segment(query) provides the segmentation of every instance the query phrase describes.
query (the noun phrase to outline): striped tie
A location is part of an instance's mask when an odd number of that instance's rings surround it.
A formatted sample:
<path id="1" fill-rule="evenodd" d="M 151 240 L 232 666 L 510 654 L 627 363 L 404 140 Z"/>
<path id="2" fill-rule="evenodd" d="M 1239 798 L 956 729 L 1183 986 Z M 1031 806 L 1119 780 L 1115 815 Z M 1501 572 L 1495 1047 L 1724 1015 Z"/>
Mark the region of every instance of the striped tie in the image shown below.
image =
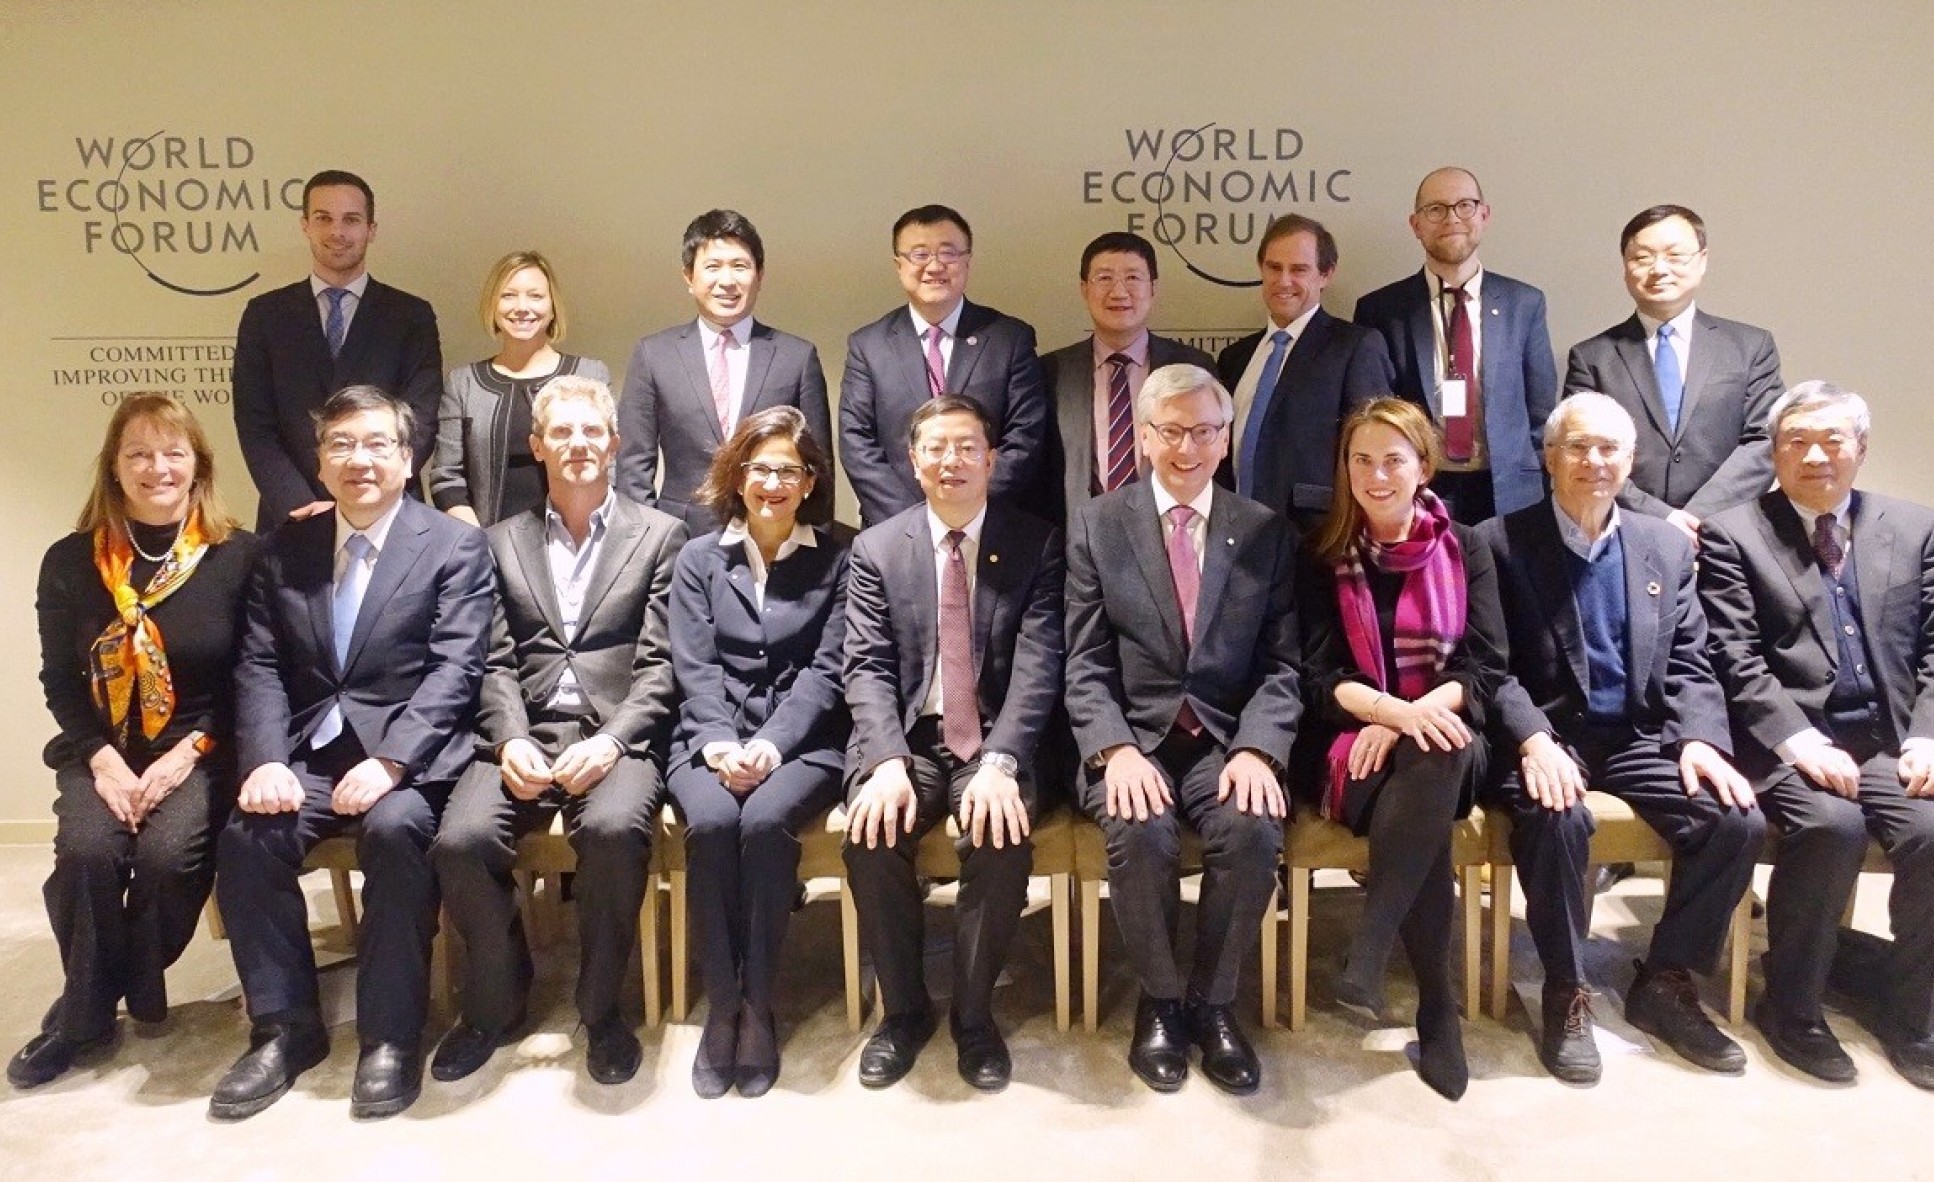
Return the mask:
<path id="1" fill-rule="evenodd" d="M 1133 361 L 1127 355 L 1117 352 L 1105 359 L 1112 368 L 1109 380 L 1107 462 L 1103 491 L 1113 491 L 1136 479 L 1137 471 L 1134 443 L 1133 403 L 1128 370 Z"/>

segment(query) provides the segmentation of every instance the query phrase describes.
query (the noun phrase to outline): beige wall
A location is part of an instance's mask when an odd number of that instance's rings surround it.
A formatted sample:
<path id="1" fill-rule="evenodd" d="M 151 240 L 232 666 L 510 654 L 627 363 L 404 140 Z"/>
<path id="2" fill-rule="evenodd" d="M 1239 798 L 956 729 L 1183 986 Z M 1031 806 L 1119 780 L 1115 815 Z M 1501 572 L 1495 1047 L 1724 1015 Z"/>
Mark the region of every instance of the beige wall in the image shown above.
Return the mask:
<path id="1" fill-rule="evenodd" d="M 1616 256 L 1616 229 L 1637 208 L 1669 199 L 1700 209 L 1714 232 L 1705 306 L 1776 331 L 1789 380 L 1827 375 L 1868 393 L 1881 423 L 1867 474 L 1871 487 L 1931 500 L 1915 349 L 1929 322 L 1930 81 L 1934 12 L 1922 4 L 1686 4 L 1642 29 L 1605 4 L 1061 3 L 737 5 L 732 23 L 697 5 L 342 2 L 320 8 L 210 0 L 194 4 L 11 0 L 0 60 L 0 108 L 9 112 L 0 197 L 10 261 L 0 293 L 0 350 L 12 427 L 0 488 L 14 511 L 13 560 L 0 567 L 0 837 L 44 837 L 51 782 L 36 756 L 51 727 L 39 698 L 31 608 L 37 555 L 72 522 L 114 382 L 68 381 L 94 350 L 148 335 L 221 350 L 248 295 L 302 276 L 307 258 L 293 212 L 142 214 L 142 261 L 169 283 L 210 288 L 261 275 L 236 294 L 199 298 L 169 291 L 100 240 L 112 220 L 68 206 L 110 175 L 82 161 L 75 139 L 181 136 L 178 165 L 147 172 L 171 186 L 247 182 L 252 197 L 327 165 L 363 172 L 380 197 L 372 272 L 435 303 L 451 362 L 488 351 L 471 311 L 484 268 L 505 249 L 536 245 L 558 262 L 574 309 L 573 347 L 622 368 L 634 338 L 690 314 L 677 273 L 677 236 L 692 214 L 717 204 L 741 208 L 759 224 L 770 254 L 760 317 L 816 341 L 835 384 L 847 333 L 895 303 L 886 231 L 899 210 L 934 199 L 962 208 L 977 229 L 972 295 L 1035 323 L 1045 348 L 1067 343 L 1086 326 L 1072 278 L 1080 245 L 1149 206 L 1084 202 L 1085 174 L 1129 170 L 1128 130 L 1219 125 L 1273 153 L 1281 129 L 1296 158 L 1213 165 L 1317 182 L 1347 199 L 1296 203 L 1337 230 L 1344 258 L 1328 307 L 1346 316 L 1357 295 L 1417 265 L 1403 216 L 1420 173 L 1452 160 L 1476 169 L 1494 206 L 1486 261 L 1547 290 L 1558 351 L 1628 313 Z M 1257 318 L 1254 293 L 1195 279 L 1167 254 L 1158 323 L 1195 331 L 1247 329 Z M 219 360 L 165 383 L 199 398 L 222 449 L 224 488 L 250 501 L 234 447 Z M 174 221 L 176 246 L 231 232 L 242 246 L 205 256 L 156 250 L 151 221 Z M 1290 204 L 1218 202 L 1189 208 L 1219 226 Z M 1241 274 L 1241 247 L 1188 245 L 1206 271 Z"/>

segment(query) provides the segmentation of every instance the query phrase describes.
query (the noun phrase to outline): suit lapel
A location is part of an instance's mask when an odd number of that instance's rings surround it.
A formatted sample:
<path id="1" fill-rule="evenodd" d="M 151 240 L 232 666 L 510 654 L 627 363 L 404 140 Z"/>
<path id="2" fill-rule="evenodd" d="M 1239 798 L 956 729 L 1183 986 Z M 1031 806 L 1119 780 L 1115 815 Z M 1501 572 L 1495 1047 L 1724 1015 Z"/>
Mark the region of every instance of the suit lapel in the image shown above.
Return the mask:
<path id="1" fill-rule="evenodd" d="M 545 516 L 541 511 L 519 515 L 510 533 L 510 543 L 524 584 L 553 634 L 561 638 L 565 637 L 560 608 L 551 576 L 545 546 Z"/>
<path id="2" fill-rule="evenodd" d="M 1566 564 L 1569 553 L 1560 536 L 1555 519 L 1541 512 L 1531 519 L 1531 537 L 1518 539 L 1530 543 L 1533 552 L 1530 557 L 1539 594 L 1535 597 L 1538 609 L 1545 613 L 1547 626 L 1555 638 L 1556 650 L 1565 657 L 1581 694 L 1589 694 L 1590 680 L 1576 605 Z"/>
<path id="3" fill-rule="evenodd" d="M 963 301 L 961 317 L 957 323 L 957 332 L 947 367 L 947 392 L 964 391 L 971 380 L 974 368 L 983 350 L 979 334 L 984 325 L 978 307 Z"/>
<path id="4" fill-rule="evenodd" d="M 333 618 L 334 571 L 336 556 L 334 541 L 335 513 L 325 513 L 306 520 L 327 522 L 327 529 L 312 527 L 319 536 L 312 541 L 304 539 L 291 548 L 291 562 L 297 569 L 291 572 L 291 582 L 303 590 L 317 652 L 333 665 L 335 658 Z M 296 523 L 283 527 L 292 530 L 304 528 L 306 523 Z"/>
<path id="5" fill-rule="evenodd" d="M 386 288 L 372 278 L 366 287 L 348 327 L 341 351 L 331 364 L 337 367 L 344 367 L 359 359 L 361 354 L 368 348 L 371 337 L 376 331 L 375 324 L 385 313 Z M 322 337 L 324 358 L 328 357 L 326 337 Z M 317 326 L 320 334 L 321 323 L 318 319 Z"/>
<path id="6" fill-rule="evenodd" d="M 1407 332 L 1416 374 L 1433 417 L 1441 422 L 1443 413 L 1436 373 L 1438 349 L 1434 321 L 1437 314 L 1429 279 L 1421 275 L 1416 278 L 1416 298 L 1411 302 L 1412 312 L 1407 318 Z M 1497 350 L 1486 350 L 1482 357 L 1487 360 Z"/>
<path id="7" fill-rule="evenodd" d="M 1130 486 L 1131 491 L 1121 508 L 1127 519 L 1124 524 L 1130 547 L 1174 652 L 1183 653 L 1187 648 L 1176 590 L 1168 561 L 1164 535 L 1164 523 L 1158 515 L 1149 482 L 1141 481 Z M 1219 503 L 1227 494 L 1219 490 L 1214 500 Z"/>
<path id="8" fill-rule="evenodd" d="M 1668 604 L 1676 602 L 1676 586 L 1669 585 L 1661 558 L 1652 547 L 1637 545 L 1631 531 L 1621 530 L 1621 546 L 1624 550 L 1628 621 L 1631 662 L 1628 668 L 1628 694 L 1635 698 L 1643 693 L 1642 686 L 1649 682 L 1653 660 L 1660 644 L 1661 616 Z"/>
<path id="9" fill-rule="evenodd" d="M 1679 422 L 1682 428 L 1691 419 L 1712 367 L 1713 352 L 1717 342 L 1717 325 L 1703 313 L 1695 312 L 1693 331 L 1688 341 L 1689 355 L 1683 385 Z"/>
<path id="10" fill-rule="evenodd" d="M 426 524 L 419 514 L 434 511 L 422 508 L 406 499 L 392 523 L 360 605 L 344 668 L 345 674 L 355 666 L 388 602 L 415 568 L 424 548 L 423 535 L 426 531 Z"/>
<path id="11" fill-rule="evenodd" d="M 984 524 L 976 566 L 972 608 L 973 620 L 972 641 L 975 676 L 977 685 L 983 665 L 983 655 L 990 645 L 996 611 L 1007 594 L 1007 571 L 1012 565 L 999 548 L 1009 534 L 999 513 L 990 505 Z"/>
<path id="12" fill-rule="evenodd" d="M 912 326 L 911 312 L 904 307 L 892 313 L 888 321 L 889 349 L 901 368 L 900 383 L 914 405 L 928 400 L 931 396 L 924 353 L 924 345 Z"/>
<path id="13" fill-rule="evenodd" d="M 606 522 L 606 533 L 586 591 L 580 619 L 580 629 L 593 616 L 621 573 L 631 565 L 631 558 L 639 547 L 646 533 L 643 516 L 621 497 L 614 499 L 612 512 Z"/>
<path id="14" fill-rule="evenodd" d="M 1895 534 L 1880 505 L 1872 505 L 1856 491 L 1848 518 L 1852 527 L 1851 554 L 1855 564 L 1862 626 L 1871 646 L 1887 623 L 1882 613 L 1887 589 L 1890 581 L 1892 553 L 1895 542 Z"/>
<path id="15" fill-rule="evenodd" d="M 921 666 L 918 685 L 906 700 L 914 705 L 924 702 L 930 692 L 928 681 L 933 674 L 933 666 L 938 657 L 938 586 L 935 565 L 935 551 L 938 541 L 931 534 L 928 513 L 923 510 L 911 515 L 912 520 L 907 524 L 902 555 L 905 569 L 902 573 L 912 596 L 912 603 L 919 605 L 919 610 L 909 613 L 914 624 L 916 652 L 931 655 Z"/>
<path id="16" fill-rule="evenodd" d="M 771 329 L 754 321 L 748 348 L 746 381 L 738 410 L 740 420 L 763 408 L 763 398 L 767 391 L 766 385 L 776 352 Z"/>
<path id="17" fill-rule="evenodd" d="M 1228 494 L 1213 495 L 1210 515 L 1205 534 L 1202 575 L 1199 586 L 1195 633 L 1198 637 L 1207 634 L 1221 605 L 1238 546 L 1235 526 L 1232 520 L 1235 512 L 1234 498 Z"/>
<path id="18" fill-rule="evenodd" d="M 1824 582 L 1802 520 L 1785 494 L 1776 490 L 1763 495 L 1761 503 L 1768 533 L 1767 542 L 1787 578 L 1798 601 L 1804 606 L 1809 623 L 1830 666 L 1837 664 L 1837 642 L 1833 633 L 1831 609 L 1826 597 Z"/>
<path id="19" fill-rule="evenodd" d="M 703 338 L 695 322 L 689 322 L 682 331 L 677 342 L 677 349 L 688 383 L 690 400 L 701 420 L 705 422 L 710 436 L 715 443 L 724 441 L 712 395 L 709 365 L 704 353 Z"/>
<path id="20" fill-rule="evenodd" d="M 1642 324 L 1635 315 L 1620 326 L 1614 337 L 1614 350 L 1626 368 L 1629 380 L 1640 393 L 1642 402 L 1654 428 L 1667 439 L 1674 438 L 1660 395 L 1653 362 L 1647 350 Z M 1681 421 L 1685 420 L 1683 399 Z"/>

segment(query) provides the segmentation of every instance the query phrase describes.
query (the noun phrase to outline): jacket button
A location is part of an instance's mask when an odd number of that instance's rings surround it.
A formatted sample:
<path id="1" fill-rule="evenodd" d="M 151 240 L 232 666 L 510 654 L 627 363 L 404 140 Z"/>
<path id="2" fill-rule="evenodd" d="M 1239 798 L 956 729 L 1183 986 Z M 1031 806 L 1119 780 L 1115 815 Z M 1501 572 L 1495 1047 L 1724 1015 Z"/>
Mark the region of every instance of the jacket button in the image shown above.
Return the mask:
<path id="1" fill-rule="evenodd" d="M 1672 457 L 1673 462 L 1682 462 L 1683 454 L 1682 450 L 1675 450 Z"/>

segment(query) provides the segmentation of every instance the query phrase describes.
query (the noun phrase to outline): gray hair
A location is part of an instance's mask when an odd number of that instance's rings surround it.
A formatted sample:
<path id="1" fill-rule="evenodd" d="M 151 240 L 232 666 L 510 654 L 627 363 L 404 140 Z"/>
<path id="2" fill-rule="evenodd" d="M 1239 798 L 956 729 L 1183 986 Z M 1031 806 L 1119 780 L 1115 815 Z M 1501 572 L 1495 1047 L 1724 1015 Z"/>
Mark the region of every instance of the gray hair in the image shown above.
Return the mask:
<path id="1" fill-rule="evenodd" d="M 1205 390 L 1213 390 L 1222 415 L 1222 425 L 1231 424 L 1235 417 L 1234 400 L 1230 393 L 1211 372 L 1198 366 L 1187 364 L 1172 364 L 1152 370 L 1135 397 L 1134 413 L 1137 424 L 1146 423 L 1160 403 Z"/>
<path id="2" fill-rule="evenodd" d="M 1544 449 L 1549 450 L 1561 445 L 1563 436 L 1572 418 L 1582 412 L 1597 410 L 1615 417 L 1619 426 L 1618 436 L 1630 448 L 1636 445 L 1636 427 L 1629 412 L 1615 400 L 1599 391 L 1579 390 L 1567 396 L 1558 403 L 1544 424 L 1542 443 Z"/>
<path id="3" fill-rule="evenodd" d="M 1774 403 L 1768 414 L 1768 432 L 1776 437 L 1787 417 L 1824 410 L 1843 411 L 1852 419 L 1856 436 L 1864 448 L 1871 430 L 1871 413 L 1866 400 L 1856 392 L 1823 380 L 1808 380 L 1796 384 L 1781 394 Z"/>
<path id="4" fill-rule="evenodd" d="M 607 384 L 592 378 L 574 374 L 556 377 L 545 383 L 533 399 L 531 413 L 533 435 L 541 435 L 551 406 L 560 401 L 578 401 L 590 403 L 599 414 L 608 432 L 615 435 L 617 431 L 615 417 L 615 401 Z"/>

